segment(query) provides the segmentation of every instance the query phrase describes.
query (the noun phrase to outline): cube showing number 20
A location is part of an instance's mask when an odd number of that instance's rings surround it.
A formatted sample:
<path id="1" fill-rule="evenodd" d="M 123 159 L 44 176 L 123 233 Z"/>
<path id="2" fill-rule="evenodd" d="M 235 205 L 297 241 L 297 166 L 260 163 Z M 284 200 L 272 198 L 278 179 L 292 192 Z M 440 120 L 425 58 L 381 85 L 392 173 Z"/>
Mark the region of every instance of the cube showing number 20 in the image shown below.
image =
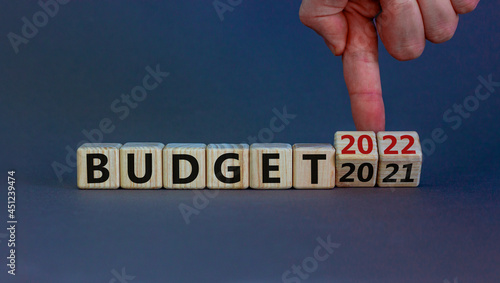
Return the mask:
<path id="1" fill-rule="evenodd" d="M 381 187 L 415 187 L 419 185 L 422 162 L 422 153 L 418 134 L 415 132 L 378 132 L 377 137 L 379 148 L 379 158 L 380 158 L 377 184 Z"/>
<path id="2" fill-rule="evenodd" d="M 336 186 L 341 187 L 371 187 L 375 186 L 377 173 L 378 157 L 376 137 L 374 132 L 364 131 L 348 132 L 350 131 L 339 131 L 335 133 L 334 143 L 336 150 Z"/>

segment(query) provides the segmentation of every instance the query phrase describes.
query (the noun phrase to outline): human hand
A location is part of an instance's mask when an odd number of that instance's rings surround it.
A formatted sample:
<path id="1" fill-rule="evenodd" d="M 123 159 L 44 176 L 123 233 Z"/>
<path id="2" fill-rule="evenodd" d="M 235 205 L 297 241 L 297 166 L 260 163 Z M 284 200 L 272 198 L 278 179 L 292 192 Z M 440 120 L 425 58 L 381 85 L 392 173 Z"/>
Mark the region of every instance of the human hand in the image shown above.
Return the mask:
<path id="1" fill-rule="evenodd" d="M 385 116 L 378 60 L 378 35 L 389 53 L 395 58 L 403 61 L 418 58 L 424 50 L 426 39 L 434 43 L 442 43 L 452 38 L 458 25 L 458 15 L 473 11 L 480 0 L 303 0 L 299 14 L 302 22 L 323 37 L 327 45 L 336 56 L 342 55 L 345 82 L 350 96 L 352 112 L 356 129 L 361 130 L 382 131 L 385 127 Z M 373 22 L 375 18 L 376 30 Z"/>

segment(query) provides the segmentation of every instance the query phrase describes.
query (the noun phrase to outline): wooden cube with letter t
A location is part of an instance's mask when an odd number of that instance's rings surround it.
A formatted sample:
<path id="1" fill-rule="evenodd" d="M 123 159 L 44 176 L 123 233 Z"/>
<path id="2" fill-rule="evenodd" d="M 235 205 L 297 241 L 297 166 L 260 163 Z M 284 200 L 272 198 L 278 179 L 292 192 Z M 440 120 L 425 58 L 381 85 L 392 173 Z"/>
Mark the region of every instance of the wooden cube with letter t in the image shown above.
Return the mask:
<path id="1" fill-rule="evenodd" d="M 378 132 L 377 137 L 380 157 L 377 184 L 381 187 L 415 187 L 419 185 L 422 162 L 422 152 L 418 134 L 415 132 Z"/>
<path id="2" fill-rule="evenodd" d="M 293 147 L 293 187 L 297 189 L 305 189 L 309 188 L 314 189 L 329 189 L 335 187 L 335 148 L 330 144 L 295 144 Z"/>
<path id="3" fill-rule="evenodd" d="M 250 187 L 257 189 L 286 189 L 291 188 L 293 184 L 292 171 L 292 148 L 290 144 L 270 143 L 258 143 L 250 145 Z"/>
<path id="4" fill-rule="evenodd" d="M 207 183 L 207 187 L 210 189 L 246 189 L 249 185 L 249 148 L 248 144 L 209 144 L 206 149 Z"/>
<path id="5" fill-rule="evenodd" d="M 206 185 L 206 144 L 186 143 L 171 143 L 166 145 L 163 151 L 163 183 L 165 188 L 170 189 L 203 189 Z"/>
<path id="6" fill-rule="evenodd" d="M 119 150 L 122 145 L 119 143 L 85 143 L 77 149 L 77 184 L 80 189 L 116 189 L 120 187 L 119 156 Z"/>
<path id="7" fill-rule="evenodd" d="M 378 160 L 378 155 L 376 137 L 374 132 L 364 131 L 339 131 L 335 133 L 334 144 L 336 151 L 336 186 L 341 187 L 375 187 L 376 179 Z"/>
<path id="8" fill-rule="evenodd" d="M 125 143 L 120 149 L 120 171 L 121 187 L 127 189 L 157 189 L 162 187 L 162 150 L 165 144 L 159 143 Z"/>

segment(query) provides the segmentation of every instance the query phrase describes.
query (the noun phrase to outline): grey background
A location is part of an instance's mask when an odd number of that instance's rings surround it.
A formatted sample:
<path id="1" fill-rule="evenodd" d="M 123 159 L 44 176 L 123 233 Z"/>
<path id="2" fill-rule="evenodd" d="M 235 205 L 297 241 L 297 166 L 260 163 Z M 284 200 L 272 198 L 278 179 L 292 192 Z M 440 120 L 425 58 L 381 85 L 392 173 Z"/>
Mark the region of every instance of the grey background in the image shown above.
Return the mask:
<path id="1" fill-rule="evenodd" d="M 85 138 L 81 131 L 97 128 L 102 118 L 112 119 L 115 129 L 102 137 L 105 142 L 149 141 L 168 142 L 244 142 L 269 126 L 275 108 L 297 115 L 282 131 L 274 133 L 272 142 L 332 142 L 336 130 L 354 130 L 340 59 L 332 56 L 320 37 L 300 23 L 298 16 L 299 1 L 244 1 L 221 19 L 210 1 L 74 1 L 63 6 L 16 54 L 7 36 L 11 32 L 21 35 L 22 17 L 31 18 L 42 8 L 34 1 L 2 1 L 0 5 L 0 120 L 2 133 L 0 175 L 16 169 L 17 189 L 17 277 L 6 275 L 6 230 L 0 230 L 0 282 L 111 282 L 114 270 L 136 276 L 131 282 L 277 282 L 284 272 L 313 254 L 319 236 L 341 245 L 309 275 L 305 282 L 447 282 L 499 282 L 499 245 L 499 121 L 499 87 L 455 130 L 443 118 L 444 112 L 473 94 L 481 76 L 500 82 L 498 1 L 482 1 L 474 13 L 463 16 L 454 39 L 442 45 L 428 45 L 422 57 L 412 62 L 397 62 L 380 45 L 380 61 L 389 130 L 416 130 L 423 140 L 431 138 L 433 129 L 441 128 L 448 138 L 425 155 L 421 186 L 416 189 L 357 189 L 265 191 L 222 191 L 186 223 L 179 210 L 179 204 L 193 205 L 195 191 L 78 191 L 74 169 L 59 180 L 51 167 L 54 162 L 66 164 L 66 146 L 73 149 Z M 112 102 L 142 82 L 147 66 L 156 67 L 171 74 L 122 120 L 109 108 Z M 7 183 L 0 184 L 0 221 L 7 221 Z"/>

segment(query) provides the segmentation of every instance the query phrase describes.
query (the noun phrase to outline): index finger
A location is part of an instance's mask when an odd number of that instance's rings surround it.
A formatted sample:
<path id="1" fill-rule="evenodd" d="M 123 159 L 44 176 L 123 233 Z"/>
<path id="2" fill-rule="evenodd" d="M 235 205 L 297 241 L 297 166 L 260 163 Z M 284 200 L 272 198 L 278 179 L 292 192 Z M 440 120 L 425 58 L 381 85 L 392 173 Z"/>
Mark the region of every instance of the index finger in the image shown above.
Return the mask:
<path id="1" fill-rule="evenodd" d="M 343 62 L 344 76 L 351 102 L 351 108 L 354 121 L 357 130 L 364 131 L 383 131 L 385 128 L 385 116 L 378 59 L 378 38 L 373 23 L 371 19 L 360 14 L 354 13 L 348 13 L 346 16 L 349 28 L 348 32 L 346 48 L 343 54 Z"/>

